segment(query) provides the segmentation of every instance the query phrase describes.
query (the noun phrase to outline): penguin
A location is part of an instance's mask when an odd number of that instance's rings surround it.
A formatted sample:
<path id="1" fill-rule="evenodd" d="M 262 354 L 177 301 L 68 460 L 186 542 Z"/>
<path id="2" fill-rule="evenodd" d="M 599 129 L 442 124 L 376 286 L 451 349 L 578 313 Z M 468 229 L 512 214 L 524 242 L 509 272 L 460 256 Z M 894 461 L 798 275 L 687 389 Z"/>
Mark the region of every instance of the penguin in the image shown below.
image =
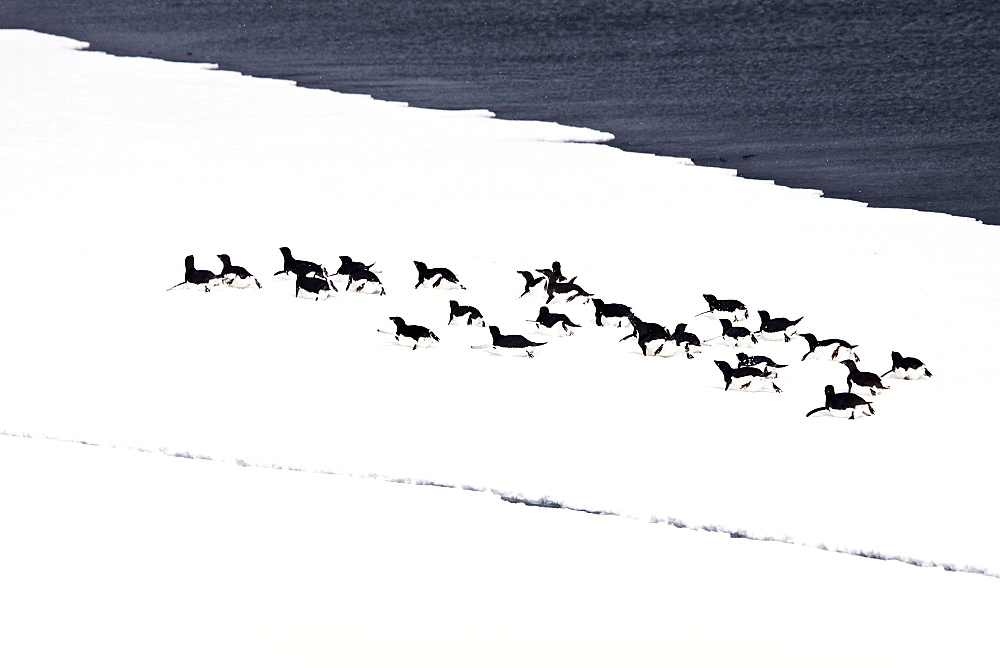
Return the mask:
<path id="1" fill-rule="evenodd" d="M 524 290 L 518 298 L 520 298 L 526 295 L 545 280 L 545 275 L 535 277 L 530 271 L 525 270 L 516 272 L 523 277 L 525 281 L 525 286 Z"/>
<path id="2" fill-rule="evenodd" d="M 634 336 L 644 356 L 672 357 L 681 351 L 681 347 L 671 339 L 670 331 L 656 323 L 643 321 L 631 314 L 628 318 L 633 327 L 633 332 L 619 340 L 623 341 Z"/>
<path id="3" fill-rule="evenodd" d="M 259 281 L 248 271 L 244 267 L 232 265 L 230 256 L 226 254 L 220 254 L 216 256 L 223 262 L 223 268 L 219 275 L 226 286 L 237 288 L 247 288 L 255 284 L 259 289 L 262 287 Z"/>
<path id="4" fill-rule="evenodd" d="M 824 406 L 813 409 L 806 414 L 807 417 L 824 410 L 837 417 L 844 417 L 853 420 L 857 414 L 870 416 L 874 414 L 874 408 L 870 402 L 853 393 L 836 393 L 832 385 L 826 385 L 825 390 L 826 401 Z"/>
<path id="5" fill-rule="evenodd" d="M 449 269 L 441 267 L 439 268 L 428 269 L 427 265 L 420 261 L 413 261 L 418 271 L 418 280 L 414 288 L 419 288 L 422 286 L 438 289 L 467 289 L 460 282 L 454 272 Z"/>
<path id="6" fill-rule="evenodd" d="M 550 280 L 554 280 L 557 282 L 564 282 L 568 279 L 563 275 L 560 261 L 553 261 L 550 269 L 543 269 L 535 270 L 544 275 L 547 272 L 551 272 Z"/>
<path id="7" fill-rule="evenodd" d="M 396 325 L 395 340 L 407 346 L 412 346 L 411 350 L 415 350 L 419 347 L 425 347 L 430 345 L 434 342 L 439 342 L 440 340 L 432 331 L 425 327 L 417 325 L 407 325 L 402 317 L 391 317 L 388 319 Z"/>
<path id="8" fill-rule="evenodd" d="M 804 318 L 800 317 L 794 321 L 786 318 L 771 318 L 767 310 L 759 310 L 758 313 L 762 324 L 756 333 L 760 334 L 766 340 L 772 340 L 789 342 L 796 333 L 796 326 Z"/>
<path id="9" fill-rule="evenodd" d="M 571 336 L 573 333 L 572 328 L 576 328 L 581 327 L 564 314 L 550 312 L 547 306 L 540 306 L 538 315 L 534 321 L 528 321 L 535 323 L 537 328 L 558 336 Z"/>
<path id="10" fill-rule="evenodd" d="M 911 380 L 919 379 L 925 377 L 931 378 L 933 375 L 920 360 L 914 357 L 904 357 L 899 353 L 895 351 L 891 352 L 892 361 L 892 368 L 881 376 L 883 377 L 893 372 L 897 378 Z"/>
<path id="11" fill-rule="evenodd" d="M 873 397 L 877 394 L 876 390 L 882 390 L 889 389 L 889 386 L 884 386 L 879 375 L 871 372 L 864 372 L 859 370 L 856 364 L 853 360 L 842 360 L 841 363 L 848 367 L 849 371 L 847 378 L 848 391 L 853 393 L 855 386 L 869 391 Z"/>
<path id="12" fill-rule="evenodd" d="M 307 276 L 296 274 L 295 297 L 310 298 L 317 301 L 331 297 L 333 292 L 338 292 L 337 288 L 332 283 L 328 277 Z"/>
<path id="13" fill-rule="evenodd" d="M 799 335 L 806 340 L 809 346 L 809 350 L 802 358 L 802 362 L 808 358 L 813 359 L 839 361 L 842 359 L 851 359 L 856 362 L 861 361 L 852 348 L 858 347 L 840 339 L 833 338 L 829 339 L 819 340 L 811 333 L 804 333 Z"/>
<path id="14" fill-rule="evenodd" d="M 555 273 L 551 270 L 542 270 L 543 275 L 547 278 L 546 290 L 548 297 L 545 303 L 567 303 L 579 298 L 582 303 L 586 303 L 593 295 L 587 292 L 581 287 L 575 283 L 575 277 L 573 280 L 561 282 L 555 280 Z"/>
<path id="15" fill-rule="evenodd" d="M 345 290 L 357 293 L 373 294 L 384 296 L 385 290 L 378 276 L 364 265 L 359 266 L 354 266 L 347 275 L 348 279 Z M 354 287 L 352 291 L 352 284 Z"/>
<path id="16" fill-rule="evenodd" d="M 353 260 L 350 256 L 342 255 L 338 257 L 341 261 L 341 265 L 336 273 L 345 276 L 350 276 L 351 273 L 358 269 L 371 270 L 375 263 L 367 264 Z"/>
<path id="17" fill-rule="evenodd" d="M 183 281 L 172 287 L 166 291 L 169 291 L 181 286 L 186 285 L 201 288 L 206 292 L 210 292 L 210 286 L 213 287 L 219 283 L 220 277 L 210 270 L 196 269 L 194 266 L 194 255 L 189 255 L 185 257 L 185 277 Z"/>
<path id="18" fill-rule="evenodd" d="M 771 371 L 772 369 L 783 368 L 788 365 L 780 364 L 775 362 L 769 357 L 761 355 L 750 356 L 742 352 L 737 353 L 738 367 L 753 367 L 760 368 L 766 371 Z"/>
<path id="19" fill-rule="evenodd" d="M 630 307 L 622 304 L 614 303 L 606 303 L 602 300 L 594 298 L 591 302 L 595 308 L 595 317 L 597 326 L 614 327 L 621 327 L 629 321 L 629 317 L 634 315 Z"/>
<path id="20" fill-rule="evenodd" d="M 725 388 L 727 392 L 733 384 L 735 390 L 756 391 L 770 387 L 775 393 L 782 393 L 781 389 L 770 380 L 771 376 L 766 371 L 750 366 L 733 369 L 729 363 L 725 361 L 716 360 L 715 363 L 722 372 L 725 380 Z"/>
<path id="21" fill-rule="evenodd" d="M 693 359 L 693 352 L 700 352 L 701 342 L 698 336 L 693 333 L 686 330 L 688 324 L 684 323 L 678 323 L 675 328 L 671 338 L 677 346 L 683 348 L 688 359 Z"/>
<path id="22" fill-rule="evenodd" d="M 530 358 L 534 356 L 531 348 L 547 344 L 544 342 L 534 342 L 521 335 L 516 334 L 506 335 L 501 334 L 497 326 L 490 326 L 489 330 L 493 341 L 492 345 L 480 346 L 471 346 L 476 349 L 483 348 L 490 348 L 516 354 L 523 353 Z"/>
<path id="23" fill-rule="evenodd" d="M 299 260 L 293 257 L 288 247 L 280 247 L 279 249 L 283 258 L 283 269 L 274 273 L 274 275 L 285 274 L 293 273 L 299 276 L 309 276 L 326 277 L 327 273 L 324 267 L 320 264 L 304 260 Z"/>
<path id="24" fill-rule="evenodd" d="M 748 309 L 740 300 L 718 300 L 713 294 L 704 294 L 703 297 L 709 305 L 709 310 L 698 314 L 698 316 L 710 313 L 714 315 L 718 314 L 729 318 L 733 321 L 748 320 Z"/>
<path id="25" fill-rule="evenodd" d="M 729 319 L 723 318 L 719 320 L 723 332 L 721 336 L 723 342 L 734 347 L 747 346 L 759 343 L 754 335 L 748 328 L 741 326 L 734 326 Z"/>
<path id="26" fill-rule="evenodd" d="M 465 324 L 472 326 L 485 327 L 485 321 L 483 315 L 476 307 L 460 305 L 456 300 L 450 300 L 450 314 L 448 324 Z"/>

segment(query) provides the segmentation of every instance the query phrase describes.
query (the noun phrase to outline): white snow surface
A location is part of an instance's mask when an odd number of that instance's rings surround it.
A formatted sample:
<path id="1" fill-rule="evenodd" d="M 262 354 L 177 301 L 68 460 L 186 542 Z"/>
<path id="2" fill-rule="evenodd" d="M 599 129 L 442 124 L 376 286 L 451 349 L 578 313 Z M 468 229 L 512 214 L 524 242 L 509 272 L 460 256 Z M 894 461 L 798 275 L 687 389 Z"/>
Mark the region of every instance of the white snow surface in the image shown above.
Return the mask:
<path id="1" fill-rule="evenodd" d="M 549 123 L 499 120 L 486 111 L 428 110 L 188 64 L 109 56 L 72 40 L 19 30 L 0 30 L 0 313 L 0 483 L 2 554 L 3 665 L 69 665 L 88 655 L 111 665 L 951 665 L 991 665 L 992 635 L 1000 618 L 1000 543 L 993 528 L 998 499 L 996 331 L 1000 314 L 1000 230 L 946 214 L 872 208 L 665 157 L 631 154 L 601 144 L 608 134 Z M 671 329 L 681 321 L 704 340 L 722 333 L 701 294 L 746 302 L 756 330 L 756 309 L 801 321 L 797 330 L 856 343 L 862 370 L 884 373 L 893 350 L 922 359 L 935 376 L 910 382 L 888 376 L 872 417 L 850 421 L 805 413 L 823 403 L 826 383 L 846 392 L 847 369 L 834 361 L 801 361 L 806 341 L 764 342 L 748 350 L 787 364 L 775 381 L 784 392 L 725 392 L 716 359 L 736 365 L 735 351 L 716 340 L 693 358 L 644 358 L 626 329 L 597 327 L 589 304 L 551 305 L 582 325 L 571 337 L 546 336 L 531 324 L 545 296 L 518 297 L 525 284 L 516 271 L 547 267 L 555 259 L 590 292 Z M 281 245 L 334 271 L 342 254 L 375 265 L 387 295 L 339 293 L 323 302 L 293 299 L 294 281 L 279 277 Z M 493 354 L 485 328 L 447 326 L 449 298 L 480 308 L 489 324 L 548 343 L 529 358 Z M 219 252 L 256 274 L 263 289 L 173 290 L 191 253 L 198 268 L 220 270 Z M 431 328 L 441 342 L 413 351 L 384 334 L 392 315 Z M 454 270 L 467 290 L 417 290 L 413 259 Z M 609 513 L 598 515 L 502 503 L 500 495 Z M 904 561 L 864 559 L 837 551 L 876 554 Z M 727 532 L 775 541 L 731 540 Z"/>

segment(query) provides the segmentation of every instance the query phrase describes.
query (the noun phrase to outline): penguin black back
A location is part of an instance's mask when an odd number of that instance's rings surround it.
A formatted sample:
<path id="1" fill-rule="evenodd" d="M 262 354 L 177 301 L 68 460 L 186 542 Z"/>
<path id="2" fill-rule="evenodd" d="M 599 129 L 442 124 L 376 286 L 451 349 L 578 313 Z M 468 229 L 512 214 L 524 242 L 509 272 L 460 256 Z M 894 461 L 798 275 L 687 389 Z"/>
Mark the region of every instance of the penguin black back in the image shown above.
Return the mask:
<path id="1" fill-rule="evenodd" d="M 276 272 L 274 275 L 293 273 L 299 276 L 305 277 L 311 275 L 325 277 L 327 272 L 320 264 L 313 262 L 294 258 L 288 246 L 279 248 L 283 258 L 283 269 Z"/>
<path id="2" fill-rule="evenodd" d="M 525 279 L 525 289 L 518 298 L 522 297 L 526 295 L 536 286 L 540 283 L 545 280 L 545 275 L 535 277 L 530 271 L 523 270 L 516 272 Z"/>
<path id="3" fill-rule="evenodd" d="M 853 392 L 855 387 L 860 387 L 870 391 L 872 396 L 876 395 L 876 390 L 890 389 L 882 384 L 880 376 L 874 373 L 859 370 L 856 363 L 852 360 L 844 360 L 840 362 L 849 368 L 849 372 L 847 378 L 848 391 Z"/>
<path id="4" fill-rule="evenodd" d="M 223 268 L 219 275 L 223 280 L 224 283 L 232 287 L 247 287 L 251 278 L 258 288 L 262 288 L 260 282 L 247 270 L 241 266 L 233 265 L 229 254 L 220 254 L 216 256 L 223 262 Z"/>
<path id="5" fill-rule="evenodd" d="M 166 291 L 169 291 L 186 284 L 204 287 L 203 288 L 205 292 L 209 292 L 209 285 L 219 277 L 209 270 L 196 269 L 194 265 L 194 255 L 189 255 L 185 257 L 185 272 L 183 281 L 172 287 Z"/>
<path id="6" fill-rule="evenodd" d="M 884 376 L 893 373 L 899 378 L 911 380 L 923 377 L 933 377 L 933 374 L 926 367 L 922 361 L 914 357 L 905 357 L 896 351 L 891 352 L 892 364 L 892 368 L 881 376 Z"/>
<path id="7" fill-rule="evenodd" d="M 448 324 L 451 324 L 455 318 L 467 318 L 467 325 L 480 326 L 484 326 L 485 322 L 482 313 L 476 307 L 467 305 L 461 305 L 455 300 L 449 300 L 450 314 Z"/>
<path id="8" fill-rule="evenodd" d="M 846 415 L 849 413 L 849 419 L 853 420 L 857 411 L 861 410 L 863 414 L 874 415 L 874 408 L 870 402 L 853 393 L 837 393 L 832 385 L 828 385 L 824 387 L 825 399 L 825 405 L 811 410 L 805 415 L 808 417 L 821 411 L 826 410 L 832 413 L 835 411 L 839 414 Z"/>

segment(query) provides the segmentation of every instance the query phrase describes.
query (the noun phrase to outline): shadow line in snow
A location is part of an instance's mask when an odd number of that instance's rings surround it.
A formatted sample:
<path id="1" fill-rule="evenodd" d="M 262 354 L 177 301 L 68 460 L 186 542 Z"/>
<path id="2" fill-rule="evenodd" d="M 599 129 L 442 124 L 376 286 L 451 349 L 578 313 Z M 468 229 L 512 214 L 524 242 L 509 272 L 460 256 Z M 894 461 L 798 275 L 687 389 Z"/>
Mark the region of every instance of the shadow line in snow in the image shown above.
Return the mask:
<path id="1" fill-rule="evenodd" d="M 232 460 L 218 459 L 202 454 L 193 454 L 188 451 L 171 451 L 165 448 L 153 449 L 134 446 L 120 446 L 94 443 L 83 440 L 34 435 L 23 432 L 16 433 L 0 429 L 0 435 L 29 439 L 46 440 L 125 450 L 147 454 L 154 454 L 247 467 L 358 478 L 367 478 L 389 483 L 436 487 L 481 493 L 489 492 L 505 502 L 539 508 L 618 517 L 639 521 L 643 520 L 612 511 L 591 509 L 566 505 L 547 496 L 531 498 L 494 489 L 444 483 L 423 479 L 395 478 L 379 474 L 351 474 L 319 469 L 312 470 L 282 465 L 251 462 L 238 458 Z M 878 560 L 899 562 L 923 568 L 941 568 L 946 571 L 967 573 L 1000 579 L 1000 574 L 976 566 L 964 566 L 884 553 L 874 550 L 852 548 L 840 546 L 830 548 L 824 544 L 811 544 L 798 541 L 788 536 L 780 537 L 752 534 L 742 529 L 730 529 L 720 525 L 690 524 L 673 517 L 662 518 L 654 516 L 647 520 L 652 523 L 663 523 L 675 528 L 702 532 L 727 534 L 730 538 L 766 542 L 774 542 Z"/>

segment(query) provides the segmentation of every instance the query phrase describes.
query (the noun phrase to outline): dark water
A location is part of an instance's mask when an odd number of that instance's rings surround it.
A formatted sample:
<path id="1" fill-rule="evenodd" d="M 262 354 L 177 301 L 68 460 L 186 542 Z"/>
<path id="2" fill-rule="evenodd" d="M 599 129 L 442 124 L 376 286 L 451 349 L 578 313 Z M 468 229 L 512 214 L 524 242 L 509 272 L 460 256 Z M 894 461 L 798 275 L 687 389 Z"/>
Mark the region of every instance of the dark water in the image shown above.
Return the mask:
<path id="1" fill-rule="evenodd" d="M 226 69 L 437 108 L 488 108 L 504 118 L 551 120 L 615 133 L 614 145 L 630 150 L 693 158 L 696 163 L 737 168 L 741 174 L 885 206 L 949 212 L 1000 225 L 1000 1 L 923 0 L 296 0 L 0 0 L 0 26 L 29 28 L 89 41 L 94 49 L 118 54 L 215 63 Z"/>

